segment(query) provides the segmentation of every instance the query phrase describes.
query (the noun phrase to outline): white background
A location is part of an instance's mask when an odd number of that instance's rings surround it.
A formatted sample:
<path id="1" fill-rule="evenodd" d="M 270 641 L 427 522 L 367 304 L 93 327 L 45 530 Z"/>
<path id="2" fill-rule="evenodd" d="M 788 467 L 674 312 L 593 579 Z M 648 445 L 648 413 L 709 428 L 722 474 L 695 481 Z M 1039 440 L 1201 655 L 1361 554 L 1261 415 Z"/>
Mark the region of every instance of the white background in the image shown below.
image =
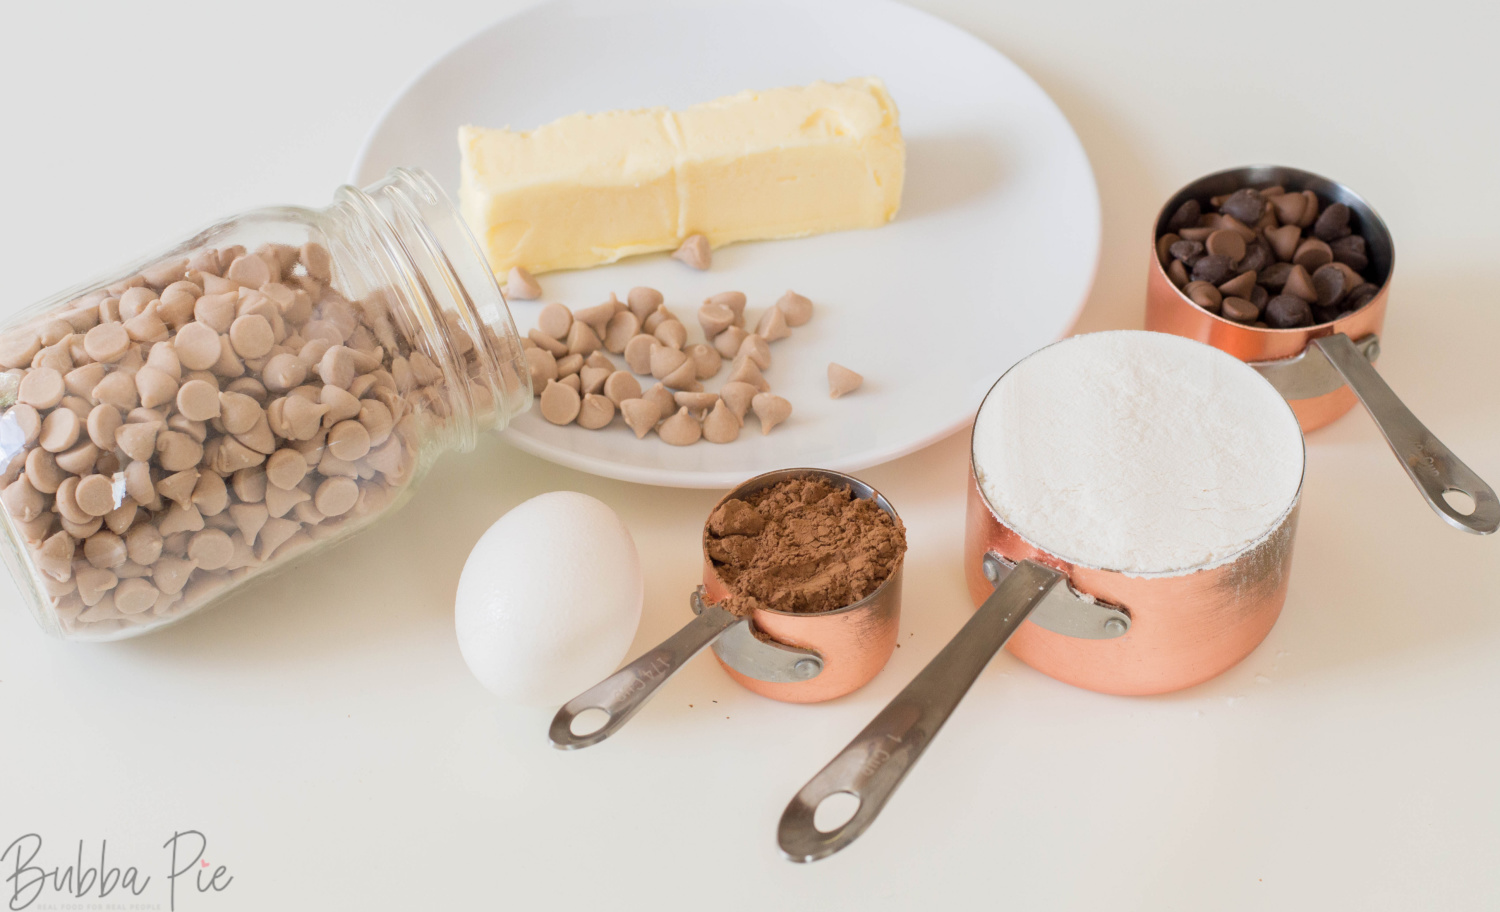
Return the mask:
<path id="1" fill-rule="evenodd" d="M 401 518 L 218 610 L 137 642 L 81 647 L 43 638 L 9 586 L 0 591 L 0 846 L 29 831 L 43 834 L 47 867 L 99 854 L 154 876 L 143 902 L 165 903 L 163 842 L 178 828 L 208 833 L 207 860 L 230 867 L 236 881 L 217 896 L 178 895 L 178 909 L 727 908 L 1493 909 L 1500 904 L 1500 605 L 1500 542 L 1451 531 L 1421 503 L 1367 418 L 1357 412 L 1312 436 L 1292 588 L 1280 625 L 1244 664 L 1200 688 L 1155 699 L 1108 698 L 1055 683 L 1004 655 L 994 662 L 872 830 L 847 852 L 808 868 L 778 859 L 772 832 L 785 801 L 929 659 L 970 614 L 960 567 L 966 436 L 860 474 L 891 497 L 911 529 L 900 651 L 871 686 L 831 705 L 790 707 L 744 693 L 707 658 L 691 665 L 609 745 L 569 756 L 545 746 L 546 712 L 500 708 L 465 672 L 452 637 L 451 596 L 468 546 L 495 517 L 532 494 L 565 487 L 604 498 L 631 526 L 647 565 L 647 611 L 633 654 L 680 626 L 698 569 L 697 533 L 715 493 L 641 488 L 554 468 L 493 441 L 441 463 Z M 1160 201 L 1188 179 L 1222 167 L 1266 160 L 1341 178 L 1375 203 L 1400 250 L 1380 370 L 1410 406 L 1481 475 L 1500 483 L 1500 171 L 1492 4 L 1418 3 L 1385 13 L 1368 4 L 921 3 L 991 43 L 1033 74 L 1074 123 L 1097 169 L 1105 238 L 1099 280 L 1079 329 L 1140 326 L 1149 226 Z M 346 174 L 364 133 L 386 103 L 426 62 L 513 7 L 507 2 L 335 3 L 16 4 L 0 30 L 1 308 L 12 310 L 225 214 L 267 203 L 321 204 Z"/>

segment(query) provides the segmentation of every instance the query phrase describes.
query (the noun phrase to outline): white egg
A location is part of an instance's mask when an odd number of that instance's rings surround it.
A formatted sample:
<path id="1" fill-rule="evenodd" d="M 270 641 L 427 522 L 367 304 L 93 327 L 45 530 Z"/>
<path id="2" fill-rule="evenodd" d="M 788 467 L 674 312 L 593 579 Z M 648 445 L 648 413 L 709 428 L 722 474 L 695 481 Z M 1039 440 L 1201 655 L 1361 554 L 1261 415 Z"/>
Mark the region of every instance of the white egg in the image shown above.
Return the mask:
<path id="1" fill-rule="evenodd" d="M 459 648 L 471 671 L 485 687 L 506 700 L 533 705 L 561 705 L 614 672 L 623 660 L 636 632 L 641 615 L 644 586 L 638 553 L 629 531 L 610 507 L 584 494 L 564 491 L 544 494 L 520 504 L 494 523 L 475 545 L 464 566 L 456 596 L 456 629 Z"/>

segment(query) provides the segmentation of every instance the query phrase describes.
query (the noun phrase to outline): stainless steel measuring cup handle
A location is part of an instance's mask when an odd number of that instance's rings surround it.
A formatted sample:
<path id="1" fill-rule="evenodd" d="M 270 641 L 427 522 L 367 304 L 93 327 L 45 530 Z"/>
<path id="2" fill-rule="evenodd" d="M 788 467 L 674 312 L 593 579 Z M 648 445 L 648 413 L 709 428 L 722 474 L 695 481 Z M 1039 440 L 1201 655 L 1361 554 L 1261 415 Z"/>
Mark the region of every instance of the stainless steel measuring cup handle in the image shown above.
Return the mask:
<path id="1" fill-rule="evenodd" d="M 1025 559 L 1010 572 L 961 630 L 926 667 L 826 766 L 801 789 L 784 811 L 778 827 L 778 843 L 791 861 L 809 862 L 824 858 L 848 846 L 869 827 L 919 757 L 985 667 L 1053 587 L 1066 580 L 1061 572 Z M 815 811 L 826 798 L 841 793 L 853 795 L 860 803 L 852 817 L 841 826 L 824 833 L 815 827 Z"/>
<path id="2" fill-rule="evenodd" d="M 1456 528 L 1478 534 L 1490 534 L 1500 528 L 1500 504 L 1495 491 L 1434 436 L 1400 400 L 1347 335 L 1340 333 L 1315 339 L 1311 342 L 1322 352 L 1364 405 L 1409 476 L 1433 510 Z M 1471 498 L 1474 506 L 1470 513 L 1461 513 L 1450 505 L 1442 495 L 1448 491 L 1459 491 Z"/>
<path id="3" fill-rule="evenodd" d="M 554 747 L 566 750 L 582 748 L 597 744 L 612 735 L 644 705 L 661 685 L 691 659 L 727 631 L 739 624 L 749 624 L 749 618 L 735 615 L 718 604 L 706 604 L 700 614 L 661 644 L 563 706 L 554 717 L 548 732 Z M 575 734 L 572 729 L 573 722 L 581 713 L 593 709 L 601 710 L 609 716 L 603 727 L 586 734 Z"/>

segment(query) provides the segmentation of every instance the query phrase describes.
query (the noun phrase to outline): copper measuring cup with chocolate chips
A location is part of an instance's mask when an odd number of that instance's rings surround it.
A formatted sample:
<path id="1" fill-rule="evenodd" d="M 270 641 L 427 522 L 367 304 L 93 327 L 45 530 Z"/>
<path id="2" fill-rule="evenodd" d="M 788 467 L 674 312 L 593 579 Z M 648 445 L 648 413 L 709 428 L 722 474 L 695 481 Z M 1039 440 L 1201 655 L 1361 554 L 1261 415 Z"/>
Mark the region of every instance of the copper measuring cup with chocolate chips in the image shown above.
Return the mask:
<path id="1" fill-rule="evenodd" d="M 576 749 L 596 744 L 613 734 L 654 695 L 657 688 L 709 645 L 731 678 L 753 692 L 784 702 L 809 703 L 834 699 L 861 688 L 883 668 L 894 651 L 897 640 L 905 544 L 903 527 L 893 507 L 878 491 L 854 477 L 830 470 L 798 468 L 765 473 L 739 485 L 718 502 L 705 525 L 703 536 L 703 583 L 689 598 L 696 617 L 667 640 L 563 706 L 552 720 L 548 735 L 557 749 Z M 848 507 L 857 513 L 872 506 L 879 512 L 878 524 L 896 533 L 876 539 L 871 556 L 880 566 L 850 566 L 861 558 L 835 553 L 809 577 L 806 568 L 789 568 L 788 579 L 803 577 L 801 589 L 770 593 L 760 584 L 750 596 L 736 578 L 740 556 L 747 539 L 771 524 L 753 506 L 759 496 L 803 480 L 835 494 L 848 490 Z M 590 709 L 604 712 L 608 719 L 597 730 L 575 732 L 575 720 Z M 816 539 L 838 530 L 810 528 L 800 537 Z M 776 567 L 759 574 L 761 583 L 776 586 Z M 864 593 L 826 604 L 828 593 Z"/>
<path id="2" fill-rule="evenodd" d="M 1287 399 L 1305 432 L 1326 426 L 1361 401 L 1428 505 L 1452 526 L 1477 535 L 1500 529 L 1500 503 L 1493 489 L 1438 440 L 1406 407 L 1375 370 L 1394 266 L 1394 244 L 1385 223 L 1367 202 L 1344 185 L 1310 172 L 1280 166 L 1253 166 L 1225 170 L 1193 181 L 1167 200 L 1155 222 L 1146 300 L 1145 328 L 1201 340 L 1251 364 Z M 1472 509 L 1463 513 L 1443 496 L 1456 490 L 1472 500 Z"/>

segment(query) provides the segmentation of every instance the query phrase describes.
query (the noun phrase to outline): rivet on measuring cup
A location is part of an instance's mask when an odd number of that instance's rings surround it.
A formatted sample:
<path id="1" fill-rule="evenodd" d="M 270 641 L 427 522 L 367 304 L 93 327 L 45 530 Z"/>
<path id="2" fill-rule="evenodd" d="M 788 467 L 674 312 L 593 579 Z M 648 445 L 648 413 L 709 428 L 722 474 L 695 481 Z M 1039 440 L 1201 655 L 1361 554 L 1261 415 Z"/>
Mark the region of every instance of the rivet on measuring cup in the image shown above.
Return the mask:
<path id="1" fill-rule="evenodd" d="M 990 583 L 996 583 L 1000 576 L 1000 568 L 998 560 L 994 554 L 986 554 L 982 561 L 982 571 L 985 577 Z"/>
<path id="2" fill-rule="evenodd" d="M 1103 626 L 1105 632 L 1113 636 L 1118 636 L 1123 634 L 1126 630 L 1126 625 L 1124 621 L 1118 618 L 1113 617 L 1106 620 Z"/>
<path id="3" fill-rule="evenodd" d="M 821 663 L 810 658 L 806 658 L 795 663 L 794 668 L 795 671 L 801 679 L 809 679 L 817 675 L 821 668 Z"/>

